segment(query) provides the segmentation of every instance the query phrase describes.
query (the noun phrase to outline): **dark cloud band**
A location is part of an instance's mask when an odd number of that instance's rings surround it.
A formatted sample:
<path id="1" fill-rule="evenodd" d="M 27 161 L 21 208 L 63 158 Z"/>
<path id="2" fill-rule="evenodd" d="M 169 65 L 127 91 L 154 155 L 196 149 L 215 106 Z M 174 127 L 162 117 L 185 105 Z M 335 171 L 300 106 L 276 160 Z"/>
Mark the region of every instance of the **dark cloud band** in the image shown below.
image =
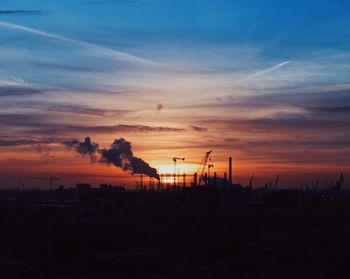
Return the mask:
<path id="1" fill-rule="evenodd" d="M 36 10 L 0 10 L 0 15 L 17 15 L 22 16 L 39 15 L 43 15 L 47 13 L 46 11 Z"/>

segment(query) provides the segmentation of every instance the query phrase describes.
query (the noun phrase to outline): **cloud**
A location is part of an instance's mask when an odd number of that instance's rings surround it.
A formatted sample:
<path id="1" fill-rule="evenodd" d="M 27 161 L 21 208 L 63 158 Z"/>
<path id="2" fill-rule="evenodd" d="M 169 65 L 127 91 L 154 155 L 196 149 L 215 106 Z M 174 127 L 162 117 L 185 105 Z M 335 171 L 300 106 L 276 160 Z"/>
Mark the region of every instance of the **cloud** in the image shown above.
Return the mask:
<path id="1" fill-rule="evenodd" d="M 8 113 L 0 114 L 0 127 L 4 129 L 9 126 L 14 127 L 20 127 L 25 128 L 28 133 L 40 133 L 53 135 L 69 133 L 86 133 L 109 134 L 120 132 L 133 132 L 137 133 L 160 132 L 185 132 L 186 130 L 182 128 L 163 127 L 140 125 L 128 125 L 122 124 L 106 126 L 90 126 L 57 124 L 52 122 L 53 119 L 57 120 L 57 116 L 44 114 Z"/>
<path id="2" fill-rule="evenodd" d="M 119 116 L 128 112 L 130 111 L 128 110 L 118 110 L 106 109 L 92 108 L 87 106 L 75 105 L 56 105 L 46 108 L 50 111 L 79 114 L 88 115 L 93 115 L 97 116 L 110 117 Z"/>
<path id="3" fill-rule="evenodd" d="M 160 127 L 156 127 L 141 125 L 130 125 L 118 124 L 120 125 L 108 126 L 60 126 L 58 125 L 49 132 L 55 133 L 55 131 L 64 132 L 73 132 L 90 133 L 105 134 L 109 134 L 119 132 L 137 132 L 141 133 L 154 132 L 182 132 L 186 130 L 180 128 Z"/>
<path id="4" fill-rule="evenodd" d="M 238 120 L 234 119 L 230 120 L 214 119 L 205 119 L 203 122 L 214 127 L 222 129 L 225 131 L 255 133 L 271 133 L 298 132 L 303 131 L 307 132 L 316 131 L 341 131 L 350 124 L 350 120 L 334 120 L 314 119 L 297 115 L 289 114 L 284 115 L 280 114 L 270 118 L 248 119 L 240 119 Z"/>
<path id="5" fill-rule="evenodd" d="M 14 96 L 14 97 L 18 96 L 22 96 L 38 94 L 44 93 L 45 89 L 26 82 L 20 79 L 10 79 L 8 80 L 0 79 L 0 96 Z"/>
<path id="6" fill-rule="evenodd" d="M 44 144 L 60 143 L 63 139 L 55 138 L 34 138 L 16 137 L 4 137 L 0 138 L 0 147 L 22 146 L 29 145 L 38 146 Z"/>
<path id="7" fill-rule="evenodd" d="M 312 112 L 322 113 L 329 114 L 350 114 L 350 106 L 344 105 L 340 105 L 336 106 L 332 106 L 312 107 L 307 108 Z"/>
<path id="8" fill-rule="evenodd" d="M 0 85 L 0 96 L 10 96 L 17 97 L 44 93 L 44 90 L 38 88 L 25 86 L 19 85 L 21 86 L 1 86 L 1 83 Z"/>
<path id="9" fill-rule="evenodd" d="M 189 126 L 191 129 L 197 132 L 205 132 L 209 129 L 207 128 L 196 126 Z"/>
<path id="10" fill-rule="evenodd" d="M 36 10 L 0 10 L 0 16 L 3 15 L 11 15 L 22 16 L 39 15 L 43 15 L 47 13 L 46 11 Z"/>
<path id="11" fill-rule="evenodd" d="M 43 123 L 43 125 L 32 125 L 31 132 L 43 132 L 52 134 L 73 133 L 82 133 L 105 134 L 114 134 L 119 132 L 130 133 L 147 133 L 156 132 L 165 133 L 170 132 L 184 132 L 185 129 L 165 127 L 154 127 L 142 125 L 126 125 L 122 124 L 111 126 L 75 126 L 55 125 L 47 124 Z"/>
<path id="12" fill-rule="evenodd" d="M 163 108 L 163 106 L 160 102 L 159 104 L 157 104 L 156 112 L 157 114 L 160 113 L 160 112 Z"/>
<path id="13" fill-rule="evenodd" d="M 299 121 L 302 128 L 304 120 L 329 123 L 328 121 L 344 123 L 344 115 L 350 113 L 350 107 L 346 104 L 350 103 L 350 91 L 349 86 L 341 85 L 334 86 L 330 85 L 323 86 L 298 87 L 284 88 L 277 90 L 259 91 L 255 93 L 232 98 L 227 102 L 224 103 L 214 102 L 188 107 L 192 109 L 199 109 L 204 107 L 208 110 L 235 116 L 237 120 L 255 119 L 280 118 L 284 118 L 283 121 L 287 118 L 291 120 Z M 230 120 L 228 116 L 220 120 Z"/>
<path id="14" fill-rule="evenodd" d="M 280 88 L 276 90 L 270 90 L 271 92 L 266 93 L 262 92 L 257 95 L 240 99 L 237 104 L 242 105 L 250 105 L 258 107 L 258 106 L 265 105 L 265 106 L 287 104 L 307 108 L 317 107 L 344 106 L 344 103 L 350 102 L 350 85 L 342 86 L 322 85 L 324 86 L 310 87 L 302 87 Z"/>
<path id="15" fill-rule="evenodd" d="M 72 39 L 67 37 L 43 31 L 25 26 L 11 23 L 3 21 L 0 21 L 0 27 L 32 34 L 54 40 L 56 40 L 88 48 L 93 49 L 102 55 L 106 55 L 110 57 L 119 61 L 123 61 L 142 64 L 146 66 L 158 66 L 156 67 L 162 66 L 161 64 L 147 59 L 126 53 L 95 44 L 76 39 Z"/>
<path id="16" fill-rule="evenodd" d="M 110 70 L 105 68 L 105 65 L 103 65 L 103 69 L 98 69 L 95 64 L 95 66 L 87 65 L 79 65 L 71 63 L 66 63 L 69 61 L 65 61 L 65 63 L 53 62 L 29 61 L 31 62 L 28 63 L 32 66 L 41 70 L 44 69 L 49 69 L 49 70 L 53 69 L 65 71 L 80 72 L 86 72 L 88 73 L 93 72 L 93 73 L 106 71 Z"/>
<path id="17" fill-rule="evenodd" d="M 240 140 L 228 138 L 224 140 L 224 147 L 228 147 L 232 143 L 236 147 L 242 149 L 255 149 L 259 148 L 262 150 L 269 150 L 276 149 L 274 150 L 289 148 L 304 148 L 309 150 L 312 149 L 317 149 L 324 148 L 328 149 L 347 148 L 348 146 L 348 139 L 344 136 L 340 136 L 332 139 L 314 138 L 309 137 L 305 138 L 299 138 L 269 139 L 260 139 L 252 140 L 248 139 L 244 140 Z"/>
<path id="18" fill-rule="evenodd" d="M 0 115 L 0 127 L 4 130 L 4 126 L 21 127 L 31 127 L 29 128 L 36 127 L 43 127 L 45 128 L 51 125 L 47 123 L 49 120 L 47 115 L 46 114 L 42 114 L 12 113 L 3 113 L 1 114 Z"/>

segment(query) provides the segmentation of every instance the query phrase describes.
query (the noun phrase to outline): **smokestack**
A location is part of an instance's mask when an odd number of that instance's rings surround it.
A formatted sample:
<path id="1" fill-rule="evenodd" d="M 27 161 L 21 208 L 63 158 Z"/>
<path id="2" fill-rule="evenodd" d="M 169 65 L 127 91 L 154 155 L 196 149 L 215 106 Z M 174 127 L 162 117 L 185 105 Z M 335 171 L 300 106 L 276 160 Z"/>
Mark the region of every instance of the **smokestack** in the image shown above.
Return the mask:
<path id="1" fill-rule="evenodd" d="M 159 186 L 159 190 L 162 191 L 164 183 L 164 175 L 162 174 L 160 175 Z"/>
<path id="2" fill-rule="evenodd" d="M 194 177 L 193 184 L 194 187 L 197 187 L 197 173 L 194 173 Z"/>
<path id="3" fill-rule="evenodd" d="M 183 186 L 185 189 L 186 185 L 186 173 L 183 173 Z"/>
<path id="4" fill-rule="evenodd" d="M 218 186 L 217 185 L 217 174 L 218 173 L 214 172 L 214 187 Z"/>
<path id="5" fill-rule="evenodd" d="M 224 176 L 224 185 L 226 189 L 227 183 L 227 174 L 225 171 Z"/>
<path id="6" fill-rule="evenodd" d="M 232 157 L 229 157 L 229 185 L 232 185 Z"/>
<path id="7" fill-rule="evenodd" d="M 143 175 L 141 175 L 141 185 L 140 190 L 143 191 Z"/>
<path id="8" fill-rule="evenodd" d="M 162 179 L 158 180 L 157 185 L 157 191 L 160 192 L 161 188 L 161 180 Z"/>

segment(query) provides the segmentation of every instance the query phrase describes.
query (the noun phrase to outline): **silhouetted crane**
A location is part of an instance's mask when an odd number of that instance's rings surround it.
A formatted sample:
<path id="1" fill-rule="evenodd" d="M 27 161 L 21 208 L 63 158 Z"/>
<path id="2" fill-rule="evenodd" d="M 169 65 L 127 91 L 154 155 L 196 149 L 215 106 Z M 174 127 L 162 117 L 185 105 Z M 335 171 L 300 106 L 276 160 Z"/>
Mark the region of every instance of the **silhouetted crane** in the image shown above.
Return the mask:
<path id="1" fill-rule="evenodd" d="M 200 187 L 202 180 L 202 179 L 204 175 L 207 164 L 211 154 L 214 151 L 212 150 L 211 150 L 207 152 L 206 153 L 202 160 L 200 165 L 201 165 L 200 169 L 199 184 L 198 184 Z"/>
<path id="2" fill-rule="evenodd" d="M 173 157 L 174 167 L 174 184 L 176 187 L 177 183 L 176 184 L 177 180 L 176 177 L 177 175 L 177 161 L 180 160 L 184 161 L 186 159 L 183 157 Z"/>
<path id="3" fill-rule="evenodd" d="M 213 161 L 212 161 L 210 157 L 208 160 L 209 161 L 208 166 L 208 182 L 210 182 L 210 169 L 214 167 Z"/>
<path id="4" fill-rule="evenodd" d="M 45 180 L 49 180 L 50 182 L 50 191 L 52 191 L 53 181 L 59 181 L 60 179 L 61 178 L 51 177 L 30 177 L 30 179 Z"/>

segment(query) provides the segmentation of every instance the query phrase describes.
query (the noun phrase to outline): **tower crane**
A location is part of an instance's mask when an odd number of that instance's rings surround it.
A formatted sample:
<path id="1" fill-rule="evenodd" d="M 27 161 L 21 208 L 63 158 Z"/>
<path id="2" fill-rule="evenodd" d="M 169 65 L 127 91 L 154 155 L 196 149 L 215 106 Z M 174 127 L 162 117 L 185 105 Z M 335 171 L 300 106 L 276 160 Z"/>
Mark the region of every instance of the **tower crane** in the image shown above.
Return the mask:
<path id="1" fill-rule="evenodd" d="M 200 173 L 199 180 L 199 184 L 198 184 L 200 187 L 202 180 L 203 176 L 205 172 L 206 167 L 210 158 L 211 154 L 213 151 L 214 150 L 209 150 L 211 151 L 206 152 L 201 162 Z"/>
<path id="2" fill-rule="evenodd" d="M 52 177 L 30 177 L 30 179 L 45 180 L 51 181 L 50 182 L 50 191 L 52 191 L 53 181 L 59 181 L 60 179 L 61 178 L 54 177 L 50 176 Z"/>
<path id="3" fill-rule="evenodd" d="M 173 157 L 173 159 L 172 159 L 174 163 L 174 183 L 175 187 L 177 184 L 177 178 L 176 180 L 177 172 L 177 161 L 180 160 L 184 161 L 186 159 L 183 157 Z"/>

